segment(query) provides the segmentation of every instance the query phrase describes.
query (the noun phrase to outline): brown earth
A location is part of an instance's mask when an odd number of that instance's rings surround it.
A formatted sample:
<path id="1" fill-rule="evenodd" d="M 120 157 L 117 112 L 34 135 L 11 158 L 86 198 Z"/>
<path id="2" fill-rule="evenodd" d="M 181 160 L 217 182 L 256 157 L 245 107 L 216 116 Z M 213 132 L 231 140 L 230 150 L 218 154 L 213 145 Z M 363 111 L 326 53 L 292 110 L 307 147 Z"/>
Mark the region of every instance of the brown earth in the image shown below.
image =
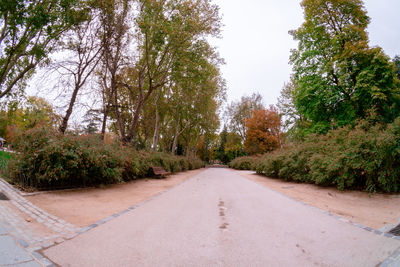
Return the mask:
<path id="1" fill-rule="evenodd" d="M 163 179 L 144 179 L 136 180 L 121 184 L 111 185 L 101 188 L 95 188 L 71 190 L 57 191 L 42 193 L 31 196 L 26 196 L 26 198 L 37 206 L 52 214 L 78 226 L 87 226 L 118 212 L 122 211 L 151 197 L 170 188 L 205 170 L 200 169 L 180 173 L 168 176 Z"/>
<path id="2" fill-rule="evenodd" d="M 389 224 L 398 225 L 400 217 L 400 194 L 386 194 L 376 193 L 372 195 L 365 192 L 355 191 L 343 191 L 333 188 L 320 187 L 312 184 L 304 184 L 269 178 L 255 173 L 251 171 L 235 171 L 240 175 L 280 193 L 284 194 L 292 198 L 337 215 L 353 222 L 357 223 L 377 229 L 381 228 Z"/>

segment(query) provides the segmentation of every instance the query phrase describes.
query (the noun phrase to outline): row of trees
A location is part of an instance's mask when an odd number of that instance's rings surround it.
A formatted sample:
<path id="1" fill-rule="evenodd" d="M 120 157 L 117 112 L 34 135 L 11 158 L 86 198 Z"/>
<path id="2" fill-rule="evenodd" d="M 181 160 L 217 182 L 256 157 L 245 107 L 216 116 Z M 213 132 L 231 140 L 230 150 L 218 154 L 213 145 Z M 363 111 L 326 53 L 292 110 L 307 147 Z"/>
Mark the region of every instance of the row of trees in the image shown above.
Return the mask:
<path id="1" fill-rule="evenodd" d="M 234 168 L 255 170 L 260 174 L 289 181 L 309 183 L 326 186 L 335 186 L 340 189 L 360 189 L 372 193 L 377 191 L 390 192 L 400 192 L 399 166 L 400 104 L 400 59 L 397 55 L 392 61 L 380 47 L 370 47 L 366 30 L 370 20 L 365 9 L 362 0 L 304 0 L 300 3 L 304 9 L 305 22 L 297 29 L 289 32 L 298 43 L 298 47 L 292 50 L 290 59 L 293 69 L 290 81 L 282 90 L 278 105 L 283 121 L 282 128 L 285 132 L 287 142 L 277 151 L 257 157 L 240 157 L 229 164 Z"/>
<path id="2" fill-rule="evenodd" d="M 225 85 L 220 73 L 219 66 L 224 63 L 215 50 L 207 41 L 210 36 L 219 37 L 220 19 L 217 7 L 208 0 L 104 0 L 100 1 L 78 0 L 54 1 L 5 1 L 1 9 L 1 21 L 0 98 L 7 98 L 3 112 L 9 114 L 11 99 L 22 94 L 26 82 L 38 67 L 46 67 L 48 76 L 57 83 L 51 83 L 51 94 L 59 88 L 59 95 L 63 101 L 58 108 L 62 110 L 57 126 L 61 134 L 68 132 L 71 117 L 74 112 L 83 112 L 76 107 L 83 104 L 89 107 L 84 118 L 89 133 L 99 131 L 103 139 L 108 129 L 117 135 L 122 142 L 137 147 L 188 154 L 194 153 L 200 136 L 213 134 L 219 127 L 218 110 L 225 96 Z"/>
<path id="3" fill-rule="evenodd" d="M 301 4 L 304 10 L 305 21 L 298 29 L 289 32 L 298 43 L 298 47 L 292 50 L 290 59 L 293 69 L 290 82 L 284 85 L 278 100 L 278 109 L 272 107 L 268 110 L 263 106 L 261 96 L 257 94 L 243 98 L 238 102 L 233 102 L 226 108 L 227 128 L 220 134 L 217 157 L 226 162 L 229 154 L 230 147 L 238 148 L 239 155 L 265 153 L 282 146 L 283 141 L 302 141 L 311 133 L 324 134 L 331 130 L 346 126 L 355 126 L 359 120 L 366 119 L 375 123 L 386 124 L 391 122 L 400 115 L 400 57 L 396 56 L 392 61 L 380 47 L 370 47 L 366 29 L 370 21 L 362 0 L 303 0 Z M 235 146 L 230 145 L 229 140 L 236 140 Z M 235 135 L 236 139 L 229 137 Z"/>

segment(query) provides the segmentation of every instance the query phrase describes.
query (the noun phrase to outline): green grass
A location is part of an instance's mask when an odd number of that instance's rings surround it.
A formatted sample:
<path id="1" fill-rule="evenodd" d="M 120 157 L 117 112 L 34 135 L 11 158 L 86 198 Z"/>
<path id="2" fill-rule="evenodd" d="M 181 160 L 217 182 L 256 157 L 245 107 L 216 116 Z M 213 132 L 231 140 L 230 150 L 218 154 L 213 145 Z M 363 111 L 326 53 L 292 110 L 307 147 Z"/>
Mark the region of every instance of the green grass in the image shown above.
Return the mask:
<path id="1" fill-rule="evenodd" d="M 5 151 L 0 151 L 0 159 L 9 160 L 11 157 L 10 153 L 4 152 Z"/>
<path id="2" fill-rule="evenodd" d="M 4 169 L 7 165 L 7 164 L 11 157 L 10 153 L 4 152 L 5 151 L 0 151 L 0 169 Z"/>

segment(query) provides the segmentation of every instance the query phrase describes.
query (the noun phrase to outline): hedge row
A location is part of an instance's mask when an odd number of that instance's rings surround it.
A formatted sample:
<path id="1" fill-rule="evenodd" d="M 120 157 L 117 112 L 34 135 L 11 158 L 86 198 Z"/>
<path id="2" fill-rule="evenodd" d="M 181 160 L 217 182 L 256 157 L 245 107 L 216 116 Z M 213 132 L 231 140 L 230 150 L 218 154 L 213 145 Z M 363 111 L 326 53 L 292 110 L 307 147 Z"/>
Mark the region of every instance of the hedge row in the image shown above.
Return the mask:
<path id="1" fill-rule="evenodd" d="M 254 156 L 245 156 L 241 157 L 238 157 L 234 159 L 228 164 L 230 168 L 241 170 L 253 170 L 255 169 L 255 165 L 258 159 L 258 157 Z"/>
<path id="2" fill-rule="evenodd" d="M 98 136 L 81 136 L 63 135 L 44 129 L 34 129 L 27 132 L 17 140 L 18 153 L 15 158 L 9 161 L 7 175 L 12 182 L 26 188 L 30 187 L 38 189 L 70 188 L 77 187 L 93 186 L 101 184 L 107 184 L 118 183 L 152 175 L 150 166 L 163 166 L 167 171 L 176 172 L 204 167 L 203 162 L 195 158 L 188 158 L 165 153 L 137 151 L 131 148 L 122 145 L 117 142 L 110 144 L 104 144 Z"/>
<path id="3" fill-rule="evenodd" d="M 326 186 L 335 186 L 340 189 L 357 189 L 372 192 L 380 191 L 387 192 L 400 192 L 400 118 L 385 127 L 378 125 L 372 125 L 365 121 L 361 122 L 354 128 L 347 127 L 331 131 L 325 136 L 311 136 L 304 142 L 291 145 L 287 147 L 260 157 L 249 164 L 247 159 L 236 159 L 236 163 L 231 163 L 232 167 L 241 166 L 247 166 L 261 174 L 274 178 L 280 178 L 291 181 L 310 183 Z"/>

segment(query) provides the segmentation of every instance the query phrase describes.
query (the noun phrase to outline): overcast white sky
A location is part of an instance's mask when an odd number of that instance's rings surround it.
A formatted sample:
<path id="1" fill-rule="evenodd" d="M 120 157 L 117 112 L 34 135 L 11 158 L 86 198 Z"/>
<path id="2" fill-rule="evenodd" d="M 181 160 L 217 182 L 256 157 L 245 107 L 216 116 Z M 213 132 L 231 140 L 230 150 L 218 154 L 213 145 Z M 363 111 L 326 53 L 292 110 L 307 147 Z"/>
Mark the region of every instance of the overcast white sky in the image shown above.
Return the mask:
<path id="1" fill-rule="evenodd" d="M 222 68 L 223 75 L 227 82 L 227 89 L 228 101 L 239 100 L 242 95 L 254 92 L 260 92 L 264 99 L 265 104 L 276 104 L 282 85 L 290 79 L 291 67 L 288 63 L 291 48 L 295 48 L 296 44 L 288 33 L 288 31 L 299 27 L 303 21 L 303 11 L 300 5 L 301 0 L 214 0 L 215 4 L 219 5 L 224 25 L 221 39 L 211 41 L 217 47 L 220 54 L 227 62 Z M 400 22 L 399 18 L 400 0 L 364 0 L 365 6 L 371 21 L 368 29 L 371 46 L 380 46 L 391 58 L 400 53 Z"/>

